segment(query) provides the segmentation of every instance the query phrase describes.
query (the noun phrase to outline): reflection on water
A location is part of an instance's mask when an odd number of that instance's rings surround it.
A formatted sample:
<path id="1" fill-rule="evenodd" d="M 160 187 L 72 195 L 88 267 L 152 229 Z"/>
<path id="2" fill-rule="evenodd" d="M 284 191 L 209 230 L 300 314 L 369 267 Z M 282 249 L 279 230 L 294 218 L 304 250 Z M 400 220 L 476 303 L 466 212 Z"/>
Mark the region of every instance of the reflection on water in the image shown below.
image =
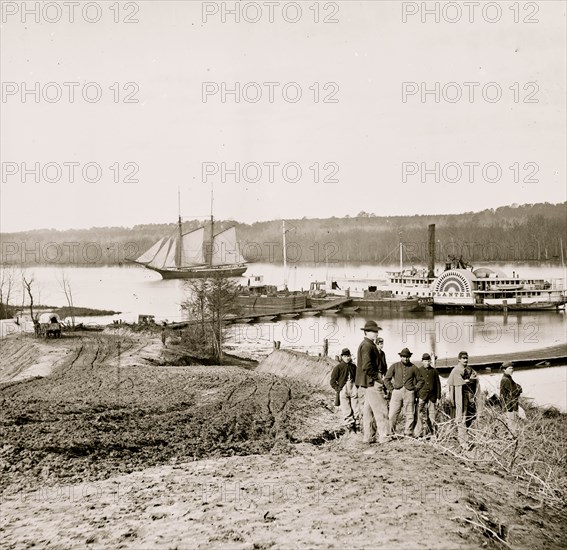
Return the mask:
<path id="1" fill-rule="evenodd" d="M 516 313 L 505 316 L 498 314 L 434 314 L 430 312 L 407 314 L 403 316 L 374 318 L 382 329 L 380 334 L 385 340 L 384 350 L 389 361 L 393 362 L 402 348 L 408 347 L 418 359 L 424 352 L 435 353 L 440 360 L 454 358 L 462 350 L 468 351 L 473 363 L 475 356 L 501 354 L 504 362 L 507 352 L 523 351 L 560 344 L 565 341 L 566 322 L 564 312 L 531 312 L 527 314 Z M 234 345 L 246 347 L 257 344 L 263 351 L 271 349 L 273 341 L 281 341 L 282 347 L 309 350 L 311 354 L 322 351 L 324 340 L 329 339 L 329 352 L 331 356 L 337 355 L 342 347 L 349 347 L 352 351 L 356 350 L 363 336 L 361 329 L 367 316 L 329 316 L 311 317 L 276 323 L 264 323 L 232 326 L 229 331 L 230 340 Z"/>

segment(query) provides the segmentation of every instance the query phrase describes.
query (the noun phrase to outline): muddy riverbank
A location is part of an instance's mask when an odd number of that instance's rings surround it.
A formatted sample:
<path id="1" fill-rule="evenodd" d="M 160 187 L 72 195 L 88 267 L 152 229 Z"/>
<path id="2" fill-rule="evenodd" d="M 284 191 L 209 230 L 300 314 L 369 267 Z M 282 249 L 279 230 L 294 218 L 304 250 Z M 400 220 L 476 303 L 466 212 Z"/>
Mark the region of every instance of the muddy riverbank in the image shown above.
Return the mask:
<path id="1" fill-rule="evenodd" d="M 85 333 L 46 342 L 25 337 L 1 347 L 0 421 L 3 433 L 0 461 L 2 476 L 2 536 L 6 548 L 91 545 L 106 548 L 265 548 L 310 547 L 473 548 L 502 546 L 489 532 L 502 529 L 511 548 L 559 548 L 565 545 L 566 510 L 534 497 L 523 482 L 489 464 L 478 464 L 469 456 L 444 451 L 432 443 L 403 439 L 383 445 L 364 446 L 359 435 L 344 435 L 330 389 L 236 365 L 218 367 L 210 365 L 168 366 L 178 351 L 161 343 L 158 335 L 120 331 L 113 334 Z M 46 368 L 38 378 L 37 361 Z"/>

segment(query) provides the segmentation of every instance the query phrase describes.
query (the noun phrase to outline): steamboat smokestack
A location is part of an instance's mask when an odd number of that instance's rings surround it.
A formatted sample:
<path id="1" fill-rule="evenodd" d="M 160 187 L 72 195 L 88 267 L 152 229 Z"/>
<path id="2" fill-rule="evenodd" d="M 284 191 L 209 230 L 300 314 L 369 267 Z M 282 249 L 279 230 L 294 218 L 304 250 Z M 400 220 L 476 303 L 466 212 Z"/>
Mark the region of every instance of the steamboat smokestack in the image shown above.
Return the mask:
<path id="1" fill-rule="evenodd" d="M 435 224 L 430 224 L 428 227 L 428 235 L 429 239 L 428 244 L 428 278 L 434 278 L 435 274 L 434 275 L 435 263 Z"/>

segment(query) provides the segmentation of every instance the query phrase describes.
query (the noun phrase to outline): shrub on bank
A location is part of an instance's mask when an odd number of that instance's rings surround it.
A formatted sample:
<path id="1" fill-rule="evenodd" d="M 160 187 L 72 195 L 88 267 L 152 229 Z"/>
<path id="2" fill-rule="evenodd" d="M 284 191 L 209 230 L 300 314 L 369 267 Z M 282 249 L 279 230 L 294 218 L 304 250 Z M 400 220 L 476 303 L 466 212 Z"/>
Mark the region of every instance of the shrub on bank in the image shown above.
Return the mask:
<path id="1" fill-rule="evenodd" d="M 200 324 L 191 324 L 181 331 L 180 338 L 180 343 L 182 347 L 188 350 L 192 355 L 203 358 L 211 358 L 215 356 L 215 352 L 214 343 L 211 334 L 211 330 L 207 331 L 207 327 Z"/>

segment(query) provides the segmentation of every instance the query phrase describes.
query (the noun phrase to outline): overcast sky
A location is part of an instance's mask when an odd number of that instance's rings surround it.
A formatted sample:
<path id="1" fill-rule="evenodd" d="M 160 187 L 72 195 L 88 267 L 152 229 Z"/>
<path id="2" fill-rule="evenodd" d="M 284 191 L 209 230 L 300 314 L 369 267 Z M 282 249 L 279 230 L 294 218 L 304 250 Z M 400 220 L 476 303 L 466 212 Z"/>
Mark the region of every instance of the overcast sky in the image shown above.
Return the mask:
<path id="1" fill-rule="evenodd" d="M 52 7 L 36 16 L 22 13 L 25 2 L 3 2 L 1 34 L 1 142 L 2 174 L 0 231 L 7 232 L 41 228 L 76 228 L 170 222 L 177 218 L 177 189 L 181 188 L 181 214 L 188 219 L 209 213 L 211 184 L 214 184 L 215 217 L 246 222 L 284 218 L 345 216 L 364 211 L 381 215 L 451 213 L 491 208 L 514 203 L 566 201 L 565 2 L 548 1 L 512 3 L 502 1 L 500 21 L 497 10 L 464 14 L 456 23 L 458 2 L 441 14 L 439 23 L 411 12 L 423 4 L 381 1 L 321 2 L 301 2 L 302 14 L 283 1 L 273 6 L 273 24 L 267 6 L 253 3 L 237 22 L 222 10 L 235 2 L 160 1 L 124 2 L 95 2 L 85 16 L 80 5 L 69 23 L 69 7 Z M 221 168 L 231 169 L 249 164 L 238 183 L 229 171 L 221 181 Z M 222 103 L 221 88 L 233 88 L 240 82 L 239 103 L 229 94 Z M 422 162 L 431 170 L 438 161 L 442 169 L 437 183 L 434 174 L 422 174 Z M 439 82 L 439 104 L 432 93 L 421 99 L 423 85 L 432 90 Z M 22 176 L 22 167 L 31 170 L 40 162 L 39 183 L 32 172 Z M 69 182 L 70 163 L 75 163 L 75 182 Z M 40 93 L 21 95 L 23 85 Z M 204 102 L 203 82 L 210 93 Z M 203 178 L 203 162 L 211 173 Z M 295 183 L 297 164 L 303 171 Z M 69 90 L 74 89 L 75 101 L 69 101 Z M 293 102 L 299 88 L 302 99 Z"/>

